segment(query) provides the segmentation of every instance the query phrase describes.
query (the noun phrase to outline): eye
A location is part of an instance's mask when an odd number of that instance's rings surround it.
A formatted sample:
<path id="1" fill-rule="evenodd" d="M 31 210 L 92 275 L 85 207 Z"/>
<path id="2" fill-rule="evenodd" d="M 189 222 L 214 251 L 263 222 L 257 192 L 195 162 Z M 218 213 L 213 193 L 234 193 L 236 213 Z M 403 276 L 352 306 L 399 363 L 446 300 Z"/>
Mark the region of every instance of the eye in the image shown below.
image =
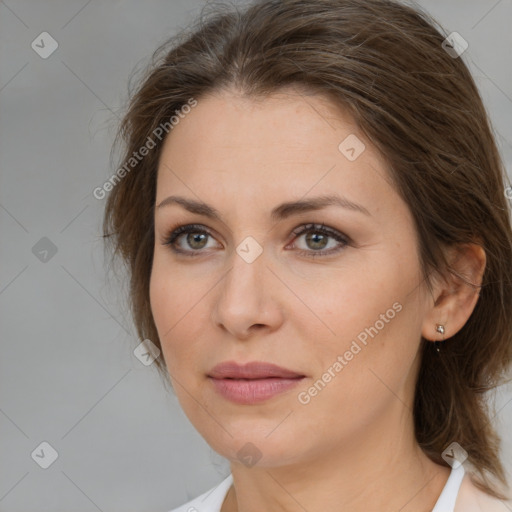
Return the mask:
<path id="1" fill-rule="evenodd" d="M 293 231 L 293 234 L 299 237 L 306 235 L 304 239 L 306 243 L 306 246 L 313 247 L 313 250 L 299 250 L 298 253 L 303 256 L 308 257 L 315 257 L 334 254 L 342 250 L 347 245 L 350 243 L 350 239 L 336 230 L 327 227 L 323 225 L 313 224 L 310 224 L 301 226 Z M 325 250 L 329 242 L 328 241 L 329 237 L 338 243 L 333 245 L 336 247 Z"/>
<path id="2" fill-rule="evenodd" d="M 187 255 L 188 256 L 193 256 L 197 255 L 199 250 L 206 247 L 207 238 L 212 235 L 200 225 L 192 224 L 190 225 L 185 225 L 179 226 L 171 231 L 164 239 L 162 242 L 163 245 L 169 245 L 174 252 Z M 182 239 L 184 239 L 186 244 L 194 250 L 191 251 L 186 249 L 177 242 L 181 241 L 183 235 L 188 235 Z"/>
<path id="3" fill-rule="evenodd" d="M 298 226 L 292 233 L 297 238 L 306 235 L 305 240 L 307 246 L 313 248 L 309 250 L 300 249 L 296 252 L 302 256 L 309 257 L 315 257 L 337 253 L 350 243 L 350 238 L 333 229 L 322 225 L 312 224 Z M 207 243 L 209 237 L 213 238 L 210 232 L 201 225 L 194 224 L 178 226 L 174 228 L 165 236 L 161 242 L 164 245 L 169 245 L 173 252 L 190 256 L 198 256 L 203 248 L 208 248 Z M 334 248 L 325 249 L 329 244 L 329 238 L 337 242 Z M 183 244 L 187 244 L 192 250 L 185 248 Z"/>

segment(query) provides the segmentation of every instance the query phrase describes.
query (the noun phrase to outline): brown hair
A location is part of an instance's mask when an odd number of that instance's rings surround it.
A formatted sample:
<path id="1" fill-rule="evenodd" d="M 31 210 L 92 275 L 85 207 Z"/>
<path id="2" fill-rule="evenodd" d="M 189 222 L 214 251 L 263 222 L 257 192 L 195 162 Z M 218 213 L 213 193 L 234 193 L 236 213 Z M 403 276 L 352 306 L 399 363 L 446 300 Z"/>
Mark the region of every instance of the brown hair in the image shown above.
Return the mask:
<path id="1" fill-rule="evenodd" d="M 505 195 L 505 172 L 483 103 L 474 82 L 461 57 L 452 58 L 443 47 L 443 29 L 425 12 L 388 0 L 262 0 L 253 3 L 242 10 L 229 6 L 207 4 L 211 12 L 201 16 L 194 25 L 160 45 L 132 98 L 115 141 L 124 140 L 123 165 L 145 144 L 148 137 L 190 100 L 218 90 L 236 90 L 252 98 L 263 97 L 286 86 L 299 86 L 326 96 L 351 113 L 361 129 L 387 161 L 395 187 L 409 207 L 415 221 L 419 239 L 419 252 L 424 278 L 431 292 L 430 274 L 456 273 L 447 264 L 444 249 L 454 244 L 477 242 L 485 249 L 487 261 L 479 299 L 465 326 L 445 343 L 440 357 L 431 343 L 422 338 L 421 361 L 414 401 L 415 435 L 420 446 L 434 462 L 447 466 L 440 453 L 454 440 L 468 452 L 468 460 L 482 477 L 474 483 L 494 497 L 505 498 L 488 479 L 488 473 L 506 485 L 505 473 L 499 458 L 500 440 L 492 426 L 486 392 L 500 384 L 510 366 L 512 342 L 512 234 L 509 204 Z M 150 307 L 149 286 L 153 258 L 156 175 L 162 144 L 160 140 L 114 187 L 107 200 L 104 219 L 104 237 L 114 247 L 113 256 L 120 255 L 130 274 L 130 307 L 139 336 L 161 347 Z M 154 363 L 168 384 L 168 372 L 160 357 Z"/>

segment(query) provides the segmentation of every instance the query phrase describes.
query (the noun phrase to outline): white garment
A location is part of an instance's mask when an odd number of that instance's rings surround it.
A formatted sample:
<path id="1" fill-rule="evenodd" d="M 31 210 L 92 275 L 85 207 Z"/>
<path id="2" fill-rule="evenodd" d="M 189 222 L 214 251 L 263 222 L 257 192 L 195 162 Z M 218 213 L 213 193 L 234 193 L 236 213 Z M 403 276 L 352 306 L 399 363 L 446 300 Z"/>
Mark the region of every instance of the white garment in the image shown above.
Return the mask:
<path id="1" fill-rule="evenodd" d="M 432 512 L 510 512 L 512 508 L 501 501 L 491 497 L 479 490 L 470 482 L 468 474 L 464 479 L 465 473 L 464 466 L 460 465 L 457 469 L 452 469 L 447 481 Z M 219 512 L 233 481 L 232 473 L 216 486 L 197 497 L 168 512 Z"/>

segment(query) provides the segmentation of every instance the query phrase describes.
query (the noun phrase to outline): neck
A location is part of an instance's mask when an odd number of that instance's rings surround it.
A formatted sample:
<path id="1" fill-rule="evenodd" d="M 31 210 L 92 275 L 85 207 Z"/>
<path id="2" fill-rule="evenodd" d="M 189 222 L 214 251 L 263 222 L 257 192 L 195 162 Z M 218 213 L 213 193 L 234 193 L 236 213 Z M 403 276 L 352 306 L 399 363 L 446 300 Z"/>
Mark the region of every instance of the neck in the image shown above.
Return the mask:
<path id="1" fill-rule="evenodd" d="M 327 453 L 317 453 L 292 465 L 267 467 L 255 466 L 249 468 L 237 462 L 230 465 L 234 483 L 224 502 L 221 512 L 259 512 L 264 509 L 279 512 L 297 512 L 323 510 L 342 510 L 346 512 L 365 512 L 369 510 L 411 512 L 431 512 L 450 474 L 450 468 L 435 464 L 424 454 L 415 441 L 413 433 L 412 415 L 409 411 L 393 422 L 391 418 L 387 426 L 380 421 L 377 428 L 360 430 L 355 438 L 351 438 L 345 443 L 338 443 L 336 449 L 331 446 Z"/>

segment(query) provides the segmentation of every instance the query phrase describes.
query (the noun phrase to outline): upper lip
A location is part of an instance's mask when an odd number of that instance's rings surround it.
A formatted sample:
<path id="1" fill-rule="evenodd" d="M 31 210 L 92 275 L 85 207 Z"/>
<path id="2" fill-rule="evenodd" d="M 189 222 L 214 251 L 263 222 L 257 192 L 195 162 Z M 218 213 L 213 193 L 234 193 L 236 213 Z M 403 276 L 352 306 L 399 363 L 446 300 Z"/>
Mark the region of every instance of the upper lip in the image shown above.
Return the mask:
<path id="1" fill-rule="evenodd" d="M 274 377 L 283 378 L 291 378 L 304 377 L 305 375 L 273 364 L 261 361 L 254 361 L 244 364 L 240 364 L 234 361 L 227 361 L 216 365 L 207 375 L 217 379 L 229 378 L 238 379 L 254 379 Z"/>

